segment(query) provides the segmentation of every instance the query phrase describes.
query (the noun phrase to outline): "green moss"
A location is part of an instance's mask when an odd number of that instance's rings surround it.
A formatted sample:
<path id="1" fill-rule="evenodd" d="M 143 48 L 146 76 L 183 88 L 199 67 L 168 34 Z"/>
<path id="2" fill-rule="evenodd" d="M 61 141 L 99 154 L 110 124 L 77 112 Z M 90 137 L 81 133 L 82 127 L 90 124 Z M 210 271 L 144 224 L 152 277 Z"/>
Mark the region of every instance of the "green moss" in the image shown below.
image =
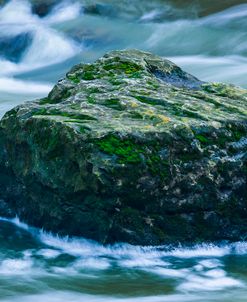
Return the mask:
<path id="1" fill-rule="evenodd" d="M 42 131 L 37 131 L 33 133 L 32 132 L 33 142 L 34 144 L 38 144 L 46 153 L 46 154 L 50 159 L 59 156 L 59 155 L 63 149 L 61 145 L 61 137 L 59 131 L 56 127 L 50 128 L 48 124 L 43 122 L 42 125 Z"/>
<path id="2" fill-rule="evenodd" d="M 160 99 L 153 98 L 145 96 L 138 95 L 136 96 L 132 96 L 135 98 L 140 102 L 151 105 L 160 105 L 164 106 L 164 101 Z"/>
<path id="3" fill-rule="evenodd" d="M 221 108 L 222 102 L 221 104 L 218 100 L 217 102 L 217 98 L 214 97 L 216 96 L 212 96 L 208 94 L 203 91 L 197 91 L 199 92 L 195 92 L 195 96 L 199 99 L 204 101 L 205 102 L 212 104 L 218 109 L 220 106 Z M 203 87 L 206 88 L 203 90 L 207 91 L 207 88 Z"/>
<path id="4" fill-rule="evenodd" d="M 81 81 L 80 80 L 75 74 L 68 74 L 67 77 L 69 80 L 76 84 L 77 84 Z"/>
<path id="5" fill-rule="evenodd" d="M 160 87 L 158 83 L 154 81 L 148 80 L 147 83 L 149 85 L 154 89 L 156 90 Z"/>
<path id="6" fill-rule="evenodd" d="M 95 100 L 96 99 L 91 96 L 88 96 L 87 98 L 87 102 L 90 104 L 95 104 L 98 102 Z"/>
<path id="7" fill-rule="evenodd" d="M 142 78 L 142 73 L 140 72 L 134 72 L 132 73 L 131 74 L 130 72 L 129 77 L 134 79 L 138 79 Z"/>
<path id="8" fill-rule="evenodd" d="M 51 102 L 51 100 L 47 97 L 43 98 L 39 101 L 40 106 L 41 105 L 50 104 Z"/>
<path id="9" fill-rule="evenodd" d="M 121 111 L 124 110 L 125 107 L 122 105 L 119 99 L 107 99 L 109 100 L 105 100 L 103 104 L 104 106 L 117 110 Z"/>
<path id="10" fill-rule="evenodd" d="M 100 93 L 102 91 L 97 87 L 90 87 L 88 90 L 89 93 L 94 93 L 92 94 L 96 93 Z"/>
<path id="11" fill-rule="evenodd" d="M 234 137 L 232 136 L 230 132 L 220 131 L 220 130 L 216 132 L 215 132 L 213 137 L 208 134 L 207 137 L 205 135 L 201 134 L 197 134 L 195 135 L 196 139 L 198 139 L 202 145 L 206 146 L 211 145 L 216 145 L 220 147 L 221 148 L 225 148 L 227 144 L 233 141 L 234 141 Z"/>
<path id="12" fill-rule="evenodd" d="M 120 86 L 123 82 L 117 79 L 110 79 L 109 81 L 112 85 L 116 86 Z"/>
<path id="13" fill-rule="evenodd" d="M 128 139 L 121 139 L 112 135 L 109 135 L 97 142 L 97 144 L 100 150 L 108 154 L 113 155 L 117 155 L 119 158 L 119 162 L 122 163 L 140 163 L 141 161 L 141 157 L 140 155 L 143 151 L 143 149 L 135 144 L 134 142 Z"/>
<path id="14" fill-rule="evenodd" d="M 33 115 L 37 115 L 37 116 L 41 115 L 46 116 L 59 116 L 66 117 L 77 120 L 97 120 L 97 119 L 91 116 L 84 114 L 80 114 L 63 111 L 57 110 L 58 109 L 53 109 L 47 110 L 46 108 L 42 108 L 34 113 Z"/>
<path id="15" fill-rule="evenodd" d="M 65 87 L 57 94 L 56 92 L 54 95 L 54 89 L 51 91 L 46 99 L 46 101 L 42 104 L 58 104 L 62 102 L 71 96 L 72 90 L 71 88 L 65 88 Z"/>
<path id="16" fill-rule="evenodd" d="M 34 116 L 39 115 L 48 115 L 48 110 L 46 108 L 42 108 L 34 112 L 33 113 Z"/>
<path id="17" fill-rule="evenodd" d="M 107 71 L 111 71 L 111 70 L 115 71 L 119 70 L 120 72 L 124 72 L 125 74 L 130 76 L 133 77 L 140 77 L 140 73 L 137 73 L 143 69 L 142 67 L 132 62 L 112 62 L 114 63 L 110 63 L 103 66 L 103 69 Z"/>
<path id="18" fill-rule="evenodd" d="M 97 142 L 97 144 L 100 150 L 108 154 L 117 156 L 119 163 L 132 164 L 141 164 L 146 165 L 147 172 L 158 178 L 163 181 L 169 178 L 170 174 L 169 162 L 165 159 L 162 159 L 159 155 L 159 147 L 157 143 L 151 142 L 146 146 L 139 145 L 130 139 L 121 139 L 115 136 L 111 135 L 104 138 Z"/>
<path id="19" fill-rule="evenodd" d="M 133 111 L 131 112 L 130 113 L 131 118 L 139 120 L 143 120 L 144 118 L 142 114 L 138 112 Z"/>
<path id="20" fill-rule="evenodd" d="M 217 139 L 217 141 L 218 145 L 222 148 L 226 146 L 226 144 L 233 141 L 233 138 L 228 136 L 219 136 Z"/>
<path id="21" fill-rule="evenodd" d="M 79 104 L 72 104 L 70 107 L 71 109 L 76 110 L 81 110 L 81 105 Z"/>
<path id="22" fill-rule="evenodd" d="M 97 67 L 93 64 L 84 64 L 83 67 L 83 71 L 86 72 L 90 72 L 88 71 L 93 72 L 95 71 L 96 72 L 97 71 Z"/>
<path id="23" fill-rule="evenodd" d="M 80 133 L 84 134 L 85 133 L 86 133 L 91 130 L 89 127 L 85 126 L 80 126 L 79 129 Z"/>
<path id="24" fill-rule="evenodd" d="M 212 93 L 218 96 L 222 97 L 235 98 L 236 96 L 239 97 L 239 88 L 237 93 L 236 86 L 228 84 L 230 85 L 228 85 L 220 83 L 209 83 L 211 84 L 206 84 L 202 85 L 204 91 L 209 92 L 207 93 Z"/>
<path id="25" fill-rule="evenodd" d="M 182 109 L 181 112 L 184 117 L 194 118 L 198 119 L 198 118 L 202 120 L 205 120 L 205 118 L 203 118 L 203 116 L 197 112 L 194 112 L 190 110 L 186 109 Z"/>
<path id="26" fill-rule="evenodd" d="M 165 180 L 169 177 L 170 173 L 169 164 L 168 160 L 161 159 L 159 155 L 155 152 L 148 156 L 147 163 L 150 172 L 153 176 L 157 176 L 161 177 L 161 180 Z"/>
<path id="27" fill-rule="evenodd" d="M 87 81 L 92 80 L 94 80 L 96 78 L 93 72 L 89 71 L 87 71 L 82 74 L 82 79 Z"/>
<path id="28" fill-rule="evenodd" d="M 195 136 L 197 140 L 198 140 L 203 144 L 209 144 L 210 142 L 210 140 L 208 138 L 201 134 L 196 134 Z"/>
<path id="29" fill-rule="evenodd" d="M 247 129 L 244 129 L 244 127 L 241 127 L 239 124 L 239 127 L 233 125 L 233 126 L 227 128 L 232 132 L 232 133 L 234 137 L 235 140 L 238 141 L 243 137 L 245 137 L 247 134 Z"/>
<path id="30" fill-rule="evenodd" d="M 82 124 L 86 122 L 87 121 L 89 120 L 72 119 L 69 120 L 65 120 L 62 122 L 67 123 L 77 123 Z"/>

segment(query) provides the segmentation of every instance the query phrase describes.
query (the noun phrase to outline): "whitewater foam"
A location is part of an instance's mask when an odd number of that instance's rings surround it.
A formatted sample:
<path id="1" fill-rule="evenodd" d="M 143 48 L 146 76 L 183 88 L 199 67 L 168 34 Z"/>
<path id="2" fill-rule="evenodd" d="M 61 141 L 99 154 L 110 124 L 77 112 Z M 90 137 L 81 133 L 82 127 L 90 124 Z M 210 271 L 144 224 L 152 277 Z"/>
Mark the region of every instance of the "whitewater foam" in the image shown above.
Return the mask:
<path id="1" fill-rule="evenodd" d="M 30 81 L 25 81 L 12 78 L 6 78 L 0 77 L 0 92 L 7 92 L 11 91 L 13 93 L 18 94 L 33 95 L 33 94 L 42 96 L 43 95 L 47 95 L 52 88 L 53 87 L 49 84 L 43 83 L 38 82 L 38 83 Z"/>
<path id="2" fill-rule="evenodd" d="M 61 22 L 65 20 L 65 16 L 70 19 L 79 16 L 76 12 L 79 8 L 75 4 L 66 8 L 66 3 L 61 4 L 46 19 L 42 19 L 37 16 L 32 14 L 30 2 L 23 0 L 12 0 L 0 10 L 0 37 L 12 36 L 13 37 L 19 34 L 31 33 L 32 39 L 31 43 L 25 52 L 20 63 L 16 64 L 6 60 L 1 59 L 0 63 L 2 67 L 0 73 L 0 74 L 11 75 L 20 73 L 26 71 L 32 70 L 64 61 L 76 55 L 80 50 L 78 45 L 60 32 L 50 27 L 51 23 L 55 22 Z"/>
<path id="3" fill-rule="evenodd" d="M 247 243 L 241 242 L 230 244 L 203 244 L 190 247 L 154 246 L 134 246 L 127 244 L 119 244 L 104 246 L 96 242 L 80 238 L 59 237 L 29 226 L 21 222 L 17 217 L 13 219 L 0 218 L 3 222 L 14 224 L 18 229 L 22 229 L 30 233 L 35 240 L 35 244 L 21 253 L 4 255 L 0 251 L 0 276 L 11 278 L 18 275 L 22 283 L 29 278 L 33 283 L 34 278 L 47 278 L 56 284 L 57 280 L 85 280 L 85 289 L 90 291 L 87 284 L 94 282 L 101 284 L 105 282 L 118 282 L 113 278 L 123 278 L 121 282 L 123 282 L 121 292 L 124 291 L 124 282 L 130 278 L 145 278 L 159 280 L 158 282 L 172 282 L 176 294 L 163 296 L 153 296 L 138 298 L 124 298 L 123 301 L 151 301 L 181 301 L 186 301 L 184 293 L 192 298 L 187 301 L 193 301 L 192 293 L 199 293 L 203 291 L 212 292 L 227 290 L 246 289 L 246 282 L 228 274 L 225 265 L 225 257 L 237 255 L 247 257 Z M 101 296 L 88 296 L 89 301 L 101 301 Z M 49 302 L 57 297 L 58 292 L 50 292 Z M 108 301 L 122 301 L 117 297 L 107 297 Z M 84 301 L 85 295 L 79 294 L 77 301 Z M 37 297 L 45 297 L 43 290 Z M 73 300 L 74 291 L 70 296 L 69 302 Z M 64 301 L 67 292 L 62 292 Z M 133 284 L 133 288 L 138 287 L 138 283 Z M 30 298 L 25 296 L 25 302 Z"/>
<path id="4" fill-rule="evenodd" d="M 74 2 L 74 3 L 70 1 L 62 1 L 62 2 L 55 6 L 51 13 L 46 17 L 42 19 L 47 23 L 52 24 L 60 23 L 68 21 L 75 19 L 80 16 L 80 15 L 82 12 L 82 5 L 78 2 Z"/>

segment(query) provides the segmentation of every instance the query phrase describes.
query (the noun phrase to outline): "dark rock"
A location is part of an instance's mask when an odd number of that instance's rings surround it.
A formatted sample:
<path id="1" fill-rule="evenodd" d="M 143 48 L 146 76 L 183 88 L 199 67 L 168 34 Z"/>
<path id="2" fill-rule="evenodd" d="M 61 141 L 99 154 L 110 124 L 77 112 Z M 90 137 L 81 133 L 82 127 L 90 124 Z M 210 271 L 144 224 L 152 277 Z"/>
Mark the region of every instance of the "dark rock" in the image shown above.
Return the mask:
<path id="1" fill-rule="evenodd" d="M 0 199 L 0 217 L 10 218 L 14 218 L 15 216 L 15 212 L 10 208 L 8 203 L 3 200 Z"/>
<path id="2" fill-rule="evenodd" d="M 36 14 L 41 17 L 44 17 L 49 14 L 56 4 L 60 3 L 59 2 L 58 0 L 31 0 L 32 6 L 32 11 L 35 15 Z"/>
<path id="3" fill-rule="evenodd" d="M 107 4 L 96 3 L 94 4 L 88 5 L 84 7 L 84 13 L 87 14 L 98 15 L 102 16 L 115 17 L 117 16 L 119 11 L 116 6 Z"/>
<path id="4" fill-rule="evenodd" d="M 0 124 L 0 192 L 2 197 L 21 219 L 35 226 L 43 227 L 47 230 L 65 234 L 83 236 L 105 243 L 125 241 L 135 244 L 160 244 L 170 242 L 194 242 L 202 240 L 238 240 L 244 237 L 247 231 L 247 192 L 246 179 L 247 91 L 236 86 L 214 83 L 204 83 L 183 71 L 173 63 L 151 54 L 133 50 L 112 52 L 92 64 L 78 64 L 53 89 L 47 98 L 23 104 L 6 113 Z"/>

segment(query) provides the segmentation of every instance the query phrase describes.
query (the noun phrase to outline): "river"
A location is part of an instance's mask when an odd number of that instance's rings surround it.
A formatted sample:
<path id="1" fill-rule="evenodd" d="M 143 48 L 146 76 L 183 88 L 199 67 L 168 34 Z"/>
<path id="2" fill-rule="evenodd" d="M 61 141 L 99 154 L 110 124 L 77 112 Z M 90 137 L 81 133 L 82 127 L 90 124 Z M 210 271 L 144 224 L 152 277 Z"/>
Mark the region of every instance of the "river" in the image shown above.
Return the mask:
<path id="1" fill-rule="evenodd" d="M 54 0 L 38 1 L 11 0 L 0 2 L 0 116 L 17 104 L 47 95 L 56 81 L 64 76 L 65 72 L 76 63 L 93 61 L 108 51 L 115 49 L 136 48 L 153 52 L 173 61 L 202 80 L 228 82 L 247 88 L 247 4 L 240 0 L 208 1 L 178 1 L 111 0 L 58 1 Z M 247 301 L 247 243 L 243 242 L 230 243 L 224 242 L 185 247 L 179 246 L 142 247 L 125 244 L 106 246 L 80 238 L 60 238 L 23 224 L 18 219 L 8 220 L 0 217 L 0 301 L 13 302 L 45 301 L 50 302 L 66 301 L 71 302 L 203 302 L 215 301 L 234 302 Z"/>

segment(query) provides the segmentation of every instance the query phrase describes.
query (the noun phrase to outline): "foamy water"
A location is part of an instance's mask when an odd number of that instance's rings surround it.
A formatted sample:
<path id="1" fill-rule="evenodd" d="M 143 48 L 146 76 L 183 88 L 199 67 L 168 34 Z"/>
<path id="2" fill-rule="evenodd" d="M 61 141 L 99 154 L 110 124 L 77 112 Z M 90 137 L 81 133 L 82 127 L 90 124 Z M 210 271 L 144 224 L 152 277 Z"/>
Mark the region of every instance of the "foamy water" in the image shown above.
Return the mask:
<path id="1" fill-rule="evenodd" d="M 48 15 L 42 18 L 32 13 L 31 5 L 28 0 L 12 0 L 0 9 L 0 42 L 8 40 L 10 44 L 18 38 L 19 44 L 23 42 L 23 46 L 20 50 L 17 45 L 11 48 L 15 56 L 15 47 L 18 54 L 18 60 L 7 58 L 10 48 L 4 44 L 4 48 L 0 54 L 0 93 L 19 94 L 21 103 L 30 94 L 34 98 L 46 95 L 56 80 L 62 77 L 67 69 L 78 61 L 93 61 L 111 49 L 138 48 L 151 51 L 172 60 L 203 80 L 230 82 L 246 87 L 247 67 L 246 59 L 247 49 L 246 17 L 247 13 L 247 5 L 243 4 L 203 18 L 197 19 L 182 18 L 186 13 L 172 7 L 167 3 L 162 4 L 163 11 L 178 16 L 171 19 L 164 17 L 162 22 L 157 23 L 155 19 L 161 15 L 160 5 L 155 10 L 155 5 L 150 6 L 150 11 L 143 9 L 142 15 L 140 7 L 137 16 L 129 9 L 129 17 L 132 21 L 127 18 L 115 18 L 110 16 L 85 14 L 85 1 L 60 1 L 53 7 Z M 118 9 L 119 16 L 127 17 L 121 11 L 121 5 Z M 103 13 L 109 9 L 109 4 L 106 0 L 106 9 L 102 9 Z M 66 69 L 63 68 L 63 61 L 66 65 Z M 70 59 L 72 63 L 65 63 Z M 190 16 L 190 11 L 186 12 Z M 3 109 L 0 114 L 4 113 Z"/>
<path id="2" fill-rule="evenodd" d="M 66 37 L 63 33 L 52 28 L 52 24 L 68 20 L 77 16 L 74 8 L 68 8 L 63 10 L 63 6 L 58 6 L 50 16 L 43 20 L 37 16 L 32 14 L 30 2 L 21 0 L 12 0 L 3 7 L 0 11 L 0 40 L 12 38 L 14 42 L 15 37 L 23 35 L 23 39 L 29 34 L 31 41 L 27 48 L 24 49 L 19 62 L 12 61 L 0 55 L 0 93 L 18 94 L 20 103 L 24 101 L 27 96 L 40 97 L 48 94 L 52 87 L 52 83 L 48 77 L 47 80 L 34 82 L 29 79 L 24 81 L 18 78 L 24 73 L 62 62 L 76 55 L 81 50 L 72 39 Z M 4 110 L 0 110 L 0 115 L 4 114 Z M 8 47 L 6 47 L 6 53 L 8 53 Z M 0 104 L 5 100 L 0 100 Z"/>
<path id="3" fill-rule="evenodd" d="M 247 5 L 243 4 L 197 19 L 197 8 L 189 5 L 185 8 L 175 8 L 165 1 L 141 1 L 134 0 L 126 5 L 120 5 L 121 1 L 112 1 L 102 0 L 97 13 L 91 12 L 86 5 L 95 4 L 94 0 L 82 1 L 76 0 L 57 1 L 46 16 L 41 17 L 33 13 L 29 0 L 11 0 L 4 6 L 0 7 L 0 116 L 17 104 L 47 95 L 54 84 L 70 67 L 79 62 L 91 62 L 111 49 L 137 48 L 153 52 L 170 59 L 204 81 L 216 81 L 231 82 L 247 88 Z M 63 238 L 32 228 L 16 219 L 8 220 L 1 218 L 0 223 L 0 301 L 13 302 L 31 302 L 35 301 L 58 302 L 64 301 L 73 302 L 186 302 L 247 301 L 247 242 L 203 244 L 191 247 L 177 246 L 144 247 L 121 244 L 106 246 L 81 238 Z"/>
<path id="4" fill-rule="evenodd" d="M 245 264 L 247 259 L 247 243 L 243 242 L 228 244 L 205 244 L 188 247 L 174 247 L 170 246 L 148 247 L 135 246 L 124 244 L 104 246 L 92 241 L 81 238 L 61 238 L 30 227 L 20 222 L 17 218 L 11 220 L 0 218 L 0 230 L 4 235 L 5 240 L 1 238 L 0 259 L 0 285 L 0 301 L 16 301 L 18 295 L 18 300 L 25 301 L 31 301 L 35 298 L 38 302 L 44 299 L 49 302 L 62 300 L 71 301 L 129 301 L 145 301 L 149 302 L 162 301 L 231 301 L 234 294 L 236 301 L 244 301 L 247 288 L 247 268 Z M 221 300 L 223 296 L 227 300 Z"/>

